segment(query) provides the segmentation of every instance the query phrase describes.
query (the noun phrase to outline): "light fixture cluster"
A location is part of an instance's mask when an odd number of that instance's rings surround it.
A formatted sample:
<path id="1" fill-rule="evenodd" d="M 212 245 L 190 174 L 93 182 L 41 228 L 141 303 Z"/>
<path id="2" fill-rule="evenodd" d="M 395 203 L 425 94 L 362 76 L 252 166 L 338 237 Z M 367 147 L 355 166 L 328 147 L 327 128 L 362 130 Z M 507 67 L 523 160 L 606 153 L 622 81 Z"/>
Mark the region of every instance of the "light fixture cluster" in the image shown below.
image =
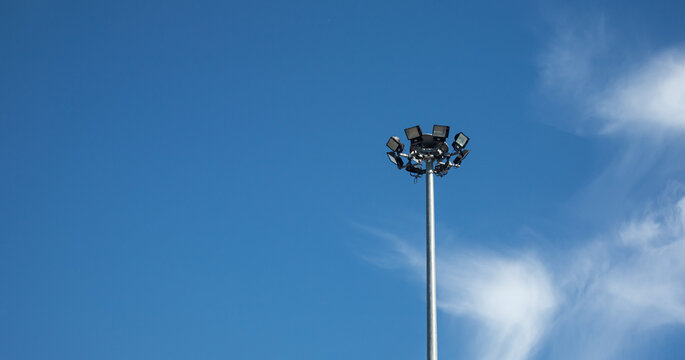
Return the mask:
<path id="1" fill-rule="evenodd" d="M 410 141 L 409 154 L 403 153 L 405 146 L 397 136 L 391 136 L 386 145 L 391 151 L 387 152 L 388 157 L 391 162 L 396 165 L 398 169 L 406 169 L 413 177 L 419 177 L 426 173 L 425 163 L 431 161 L 434 166 L 434 173 L 440 176 L 446 175 L 449 169 L 456 167 L 460 167 L 462 160 L 471 152 L 465 148 L 469 140 L 468 136 L 461 132 L 456 135 L 451 145 L 454 151 L 451 153 L 446 141 L 449 136 L 449 126 L 437 125 L 433 125 L 433 134 L 424 134 L 419 126 L 416 126 L 405 129 L 406 138 Z M 450 159 L 454 156 L 453 160 Z"/>

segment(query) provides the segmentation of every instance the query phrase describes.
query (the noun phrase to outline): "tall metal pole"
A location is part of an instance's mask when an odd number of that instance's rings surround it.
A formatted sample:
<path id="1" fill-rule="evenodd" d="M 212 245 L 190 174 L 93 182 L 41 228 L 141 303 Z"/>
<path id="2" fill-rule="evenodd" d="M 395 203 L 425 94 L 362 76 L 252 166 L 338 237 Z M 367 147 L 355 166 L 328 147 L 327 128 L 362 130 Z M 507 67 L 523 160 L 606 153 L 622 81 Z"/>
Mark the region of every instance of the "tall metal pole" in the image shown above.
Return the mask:
<path id="1" fill-rule="evenodd" d="M 386 145 L 391 151 L 386 153 L 390 161 L 400 170 L 404 169 L 417 178 L 424 174 L 426 175 L 426 259 L 427 295 L 427 360 L 437 360 L 437 322 L 436 299 L 435 233 L 434 214 L 434 175 L 445 176 L 450 169 L 460 167 L 463 160 L 471 151 L 465 148 L 470 138 L 460 131 L 455 137 L 452 146 L 454 153 L 449 152 L 449 147 L 446 142 L 449 132 L 449 126 L 439 125 L 433 125 L 433 134 L 424 134 L 418 125 L 404 130 L 411 143 L 408 154 L 402 153 L 404 146 L 400 141 L 399 137 L 391 136 Z M 421 168 L 425 163 L 425 169 Z M 455 156 L 454 160 L 450 159 Z"/>
<path id="2" fill-rule="evenodd" d="M 434 175 L 433 167 L 434 163 L 433 159 L 426 160 L 426 224 L 427 228 L 426 232 L 427 238 L 426 248 L 427 258 L 426 266 L 427 282 L 427 334 L 428 360 L 437 360 L 437 327 L 436 304 L 436 295 L 435 254 L 434 210 L 434 187 L 433 183 Z"/>

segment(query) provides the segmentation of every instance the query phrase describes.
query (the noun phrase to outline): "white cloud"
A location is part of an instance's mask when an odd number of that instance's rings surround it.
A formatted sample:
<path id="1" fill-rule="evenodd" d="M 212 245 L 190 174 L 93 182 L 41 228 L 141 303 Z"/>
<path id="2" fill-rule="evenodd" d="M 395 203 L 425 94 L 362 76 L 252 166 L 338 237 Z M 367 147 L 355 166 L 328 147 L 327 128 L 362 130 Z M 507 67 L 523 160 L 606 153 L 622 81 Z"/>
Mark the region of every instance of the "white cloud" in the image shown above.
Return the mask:
<path id="1" fill-rule="evenodd" d="M 646 339 L 655 330 L 664 325 L 685 325 L 685 197 L 674 205 L 644 214 L 640 219 L 626 223 L 616 230 L 575 250 L 565 252 L 566 263 L 547 267 L 534 255 L 499 255 L 440 249 L 438 253 L 438 307 L 444 314 L 473 320 L 476 325 L 474 342 L 479 360 L 521 360 L 533 358 L 539 348 L 551 359 L 610 359 L 626 357 L 621 352 L 635 345 L 626 340 L 637 334 Z M 388 257 L 396 264 L 403 264 L 413 272 L 417 279 L 423 279 L 423 252 L 412 247 L 397 237 L 376 230 L 375 234 L 393 241 L 395 253 Z"/>
<path id="2" fill-rule="evenodd" d="M 437 254 L 438 309 L 452 316 L 471 318 L 478 326 L 478 336 L 474 350 L 480 359 L 495 360 L 522 360 L 528 358 L 541 338 L 557 303 L 557 297 L 554 291 L 552 281 L 544 266 L 532 255 L 508 256 L 474 252 L 456 251 L 441 249 Z M 391 251 L 383 251 L 383 255 L 363 256 L 367 261 L 383 268 L 403 267 L 410 271 L 411 278 L 418 282 L 425 282 L 425 254 L 423 250 L 410 245 L 400 237 L 392 233 L 360 225 L 355 225 L 370 234 L 387 242 Z"/>
<path id="3" fill-rule="evenodd" d="M 632 126 L 637 126 L 642 130 L 649 128 L 684 131 L 685 127 L 685 53 L 678 50 L 669 50 L 652 57 L 646 64 L 631 72 L 622 75 L 603 92 L 597 95 L 595 110 L 598 115 L 608 120 L 606 131 L 625 130 Z"/>
<path id="4" fill-rule="evenodd" d="M 609 42 L 603 21 L 590 25 L 571 27 L 559 27 L 554 36 L 549 42 L 547 48 L 542 54 L 540 60 L 541 79 L 545 88 L 558 96 L 565 98 L 569 97 L 575 101 L 586 97 L 589 92 L 596 92 L 604 77 L 596 72 L 600 64 L 600 60 L 607 52 Z"/>
<path id="5" fill-rule="evenodd" d="M 685 44 L 673 44 L 656 51 L 645 51 L 645 42 L 638 47 L 635 41 L 624 41 L 620 34 L 611 30 L 603 17 L 592 19 L 575 16 L 571 25 L 558 20 L 547 44 L 539 56 L 541 90 L 543 94 L 555 100 L 551 110 L 542 118 L 553 125 L 575 133 L 606 135 L 599 142 L 583 149 L 603 149 L 608 157 L 590 156 L 581 171 L 596 171 L 595 176 L 588 179 L 569 201 L 568 208 L 576 211 L 576 216 L 593 225 L 609 221 L 613 222 L 630 214 L 630 209 L 649 200 L 670 181 L 682 181 L 685 173 L 685 143 L 682 138 L 685 133 Z M 542 108 L 547 102 L 540 102 Z M 602 165 L 592 167 L 592 163 Z"/>
<path id="6" fill-rule="evenodd" d="M 674 324 L 685 325 L 685 197 L 675 205 L 645 215 L 639 220 L 628 222 L 616 233 L 576 251 L 571 267 L 559 272 L 566 304 L 559 312 L 555 330 L 558 334 L 548 346 L 556 359 L 583 358 L 600 358 L 605 359 L 620 358 L 619 353 L 632 345 L 626 340 L 637 333 L 646 339 L 653 330 L 663 325 Z M 567 349 L 577 349 L 572 354 Z"/>
<path id="7" fill-rule="evenodd" d="M 440 257 L 438 265 L 439 307 L 448 314 L 472 318 L 480 324 L 479 351 L 481 359 L 502 360 L 516 360 L 528 358 L 549 323 L 549 318 L 556 306 L 557 302 L 550 277 L 544 267 L 533 256 L 507 257 L 482 254 L 452 255 Z"/>
<path id="8" fill-rule="evenodd" d="M 612 42 L 605 28 L 604 21 L 600 20 L 594 25 L 580 24 L 575 27 L 560 27 L 539 59 L 541 80 L 544 91 L 573 104 L 581 115 L 576 117 L 575 121 L 586 120 L 581 125 L 601 133 L 609 133 L 621 131 L 659 133 L 669 131 L 685 131 L 685 50 L 676 47 L 646 56 L 628 56 Z M 630 63 L 626 58 L 636 58 L 644 59 Z"/>

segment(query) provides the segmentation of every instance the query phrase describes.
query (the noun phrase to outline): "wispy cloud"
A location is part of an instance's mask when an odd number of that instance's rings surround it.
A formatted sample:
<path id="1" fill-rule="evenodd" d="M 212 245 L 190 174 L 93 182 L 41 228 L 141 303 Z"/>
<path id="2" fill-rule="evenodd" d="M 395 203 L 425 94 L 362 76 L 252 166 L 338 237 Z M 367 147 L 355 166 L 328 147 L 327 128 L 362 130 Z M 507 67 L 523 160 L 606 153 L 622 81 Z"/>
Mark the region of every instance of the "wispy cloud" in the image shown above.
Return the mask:
<path id="1" fill-rule="evenodd" d="M 605 20 L 601 18 L 593 22 L 578 23 L 573 26 L 560 26 L 540 57 L 541 84 L 546 92 L 574 104 L 579 115 L 575 120 L 585 119 L 584 127 L 602 133 L 625 132 L 659 134 L 670 131 L 685 131 L 685 49 L 677 46 L 651 54 L 632 56 L 624 56 L 627 51 L 618 47 L 606 29 Z"/>
<path id="2" fill-rule="evenodd" d="M 590 21 L 574 26 L 559 24 L 553 36 L 540 56 L 540 69 L 542 86 L 554 95 L 577 102 L 584 102 L 589 93 L 597 92 L 606 78 L 605 74 L 598 72 L 598 68 L 602 66 L 602 60 L 608 52 L 610 42 L 604 20 L 601 18 L 595 21 Z"/>
<path id="3" fill-rule="evenodd" d="M 625 340 L 638 333 L 647 338 L 651 331 L 668 324 L 685 324 L 685 197 L 676 203 L 645 213 L 640 218 L 627 222 L 616 229 L 565 253 L 568 261 L 546 267 L 544 259 L 531 253 L 511 254 L 441 250 L 438 254 L 438 307 L 444 314 L 473 320 L 477 327 L 474 350 L 480 359 L 520 360 L 533 358 L 540 349 L 554 359 L 615 359 L 628 344 Z M 376 235 L 392 241 L 394 252 L 372 260 L 379 265 L 404 266 L 411 270 L 415 279 L 423 279 L 423 253 L 391 233 L 370 230 Z M 565 257 L 547 253 L 549 265 L 551 258 Z"/>
<path id="4" fill-rule="evenodd" d="M 441 249 L 437 254 L 438 309 L 451 316 L 468 318 L 478 324 L 478 330 L 474 348 L 480 359 L 495 360 L 519 360 L 528 358 L 540 340 L 549 324 L 558 302 L 552 279 L 542 263 L 532 253 L 507 255 L 460 249 Z M 377 266 L 388 269 L 404 268 L 408 271 L 410 278 L 417 282 L 425 282 L 425 251 L 412 245 L 401 236 L 376 228 L 355 224 L 360 229 L 385 242 L 389 246 L 380 254 L 363 256 L 364 259 Z"/>
<path id="5" fill-rule="evenodd" d="M 462 251 L 440 251 L 437 258 L 438 308 L 448 315 L 469 318 L 478 324 L 478 330 L 475 350 L 480 359 L 495 360 L 518 360 L 528 358 L 550 324 L 550 318 L 557 305 L 557 297 L 550 274 L 535 256 L 531 254 L 509 256 L 480 252 Z M 425 255 L 423 251 L 410 245 L 398 236 L 388 232 L 366 227 L 362 228 L 370 233 L 389 242 L 391 251 L 385 251 L 381 256 L 365 256 L 367 260 L 376 265 L 385 268 L 403 267 L 409 270 L 414 281 L 423 281 L 425 277 Z"/>
<path id="6" fill-rule="evenodd" d="M 629 214 L 632 208 L 662 190 L 669 181 L 685 181 L 682 177 L 685 172 L 685 143 L 682 138 L 685 133 L 685 45 L 674 44 L 657 50 L 645 50 L 645 45 L 638 49 L 612 30 L 609 20 L 601 16 L 592 18 L 576 17 L 572 23 L 558 22 L 539 58 L 540 89 L 554 105 L 554 111 L 544 115 L 544 120 L 571 132 L 600 137 L 605 144 L 610 141 L 614 148 L 598 174 L 581 187 L 569 206 L 578 209 L 578 216 L 595 224 L 607 221 L 614 221 Z M 559 110 L 559 104 L 565 104 L 564 111 Z M 601 208 L 596 206 L 597 202 L 603 204 Z"/>
<path id="7" fill-rule="evenodd" d="M 656 129 L 666 131 L 685 131 L 685 51 L 675 48 L 658 53 L 636 69 L 616 79 L 602 93 L 597 95 L 595 110 L 597 115 L 607 120 L 607 124 L 604 131 L 609 132 L 637 128 L 641 131 L 648 129 Z"/>
<path id="8" fill-rule="evenodd" d="M 549 275 L 540 262 L 532 255 L 514 256 L 510 257 L 491 254 L 475 253 L 466 254 L 457 252 L 439 257 L 438 267 L 439 307 L 448 314 L 472 318 L 480 325 L 478 341 L 478 346 L 481 359 L 492 359 L 513 360 L 526 359 L 540 340 L 557 305 L 557 298 Z"/>
<path id="9" fill-rule="evenodd" d="M 556 359 L 593 358 L 611 359 L 627 346 L 626 339 L 638 333 L 647 338 L 651 331 L 665 324 L 685 324 L 685 197 L 673 205 L 646 213 L 639 219 L 628 222 L 617 230 L 575 251 L 570 267 L 559 271 L 557 275 L 566 304 L 559 311 L 554 330 L 556 334 L 548 346 Z M 576 349 L 571 354 L 568 349 Z"/>

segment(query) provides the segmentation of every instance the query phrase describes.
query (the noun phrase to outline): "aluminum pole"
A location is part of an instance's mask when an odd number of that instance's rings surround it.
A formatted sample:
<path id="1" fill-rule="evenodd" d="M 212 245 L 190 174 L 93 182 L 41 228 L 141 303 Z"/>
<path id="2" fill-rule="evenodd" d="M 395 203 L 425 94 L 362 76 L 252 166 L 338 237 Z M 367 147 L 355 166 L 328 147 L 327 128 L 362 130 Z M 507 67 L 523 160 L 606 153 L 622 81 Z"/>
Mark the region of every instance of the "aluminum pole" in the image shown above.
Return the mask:
<path id="1" fill-rule="evenodd" d="M 436 304 L 436 295 L 435 254 L 434 210 L 434 188 L 433 181 L 434 177 L 433 166 L 433 159 L 426 161 L 426 224 L 427 228 L 426 237 L 427 242 L 426 245 L 427 260 L 426 264 L 427 284 L 427 336 L 428 360 L 437 360 L 437 327 Z"/>

